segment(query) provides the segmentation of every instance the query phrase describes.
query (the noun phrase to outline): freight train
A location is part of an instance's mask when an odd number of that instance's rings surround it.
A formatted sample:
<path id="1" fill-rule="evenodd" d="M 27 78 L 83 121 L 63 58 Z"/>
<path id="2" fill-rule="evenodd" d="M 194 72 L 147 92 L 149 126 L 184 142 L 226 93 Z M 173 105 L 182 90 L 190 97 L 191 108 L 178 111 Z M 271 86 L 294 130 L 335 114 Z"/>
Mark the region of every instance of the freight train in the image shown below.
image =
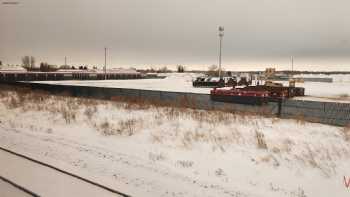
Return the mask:
<path id="1" fill-rule="evenodd" d="M 215 88 L 210 92 L 210 96 L 213 101 L 224 102 L 236 103 L 240 104 L 261 105 L 265 104 L 269 102 L 280 102 L 284 99 L 291 98 L 297 96 L 305 96 L 305 89 L 301 87 L 287 86 L 283 86 L 282 84 L 270 82 L 269 81 L 262 85 L 251 86 L 239 87 L 233 87 L 229 89 L 227 88 Z"/>
<path id="2" fill-rule="evenodd" d="M 256 105 L 260 105 L 267 104 L 268 102 L 269 92 L 267 91 L 263 91 L 259 90 L 259 91 L 255 90 L 255 91 L 250 90 L 246 90 L 235 88 L 228 89 L 222 88 L 214 88 L 214 89 L 210 91 L 210 96 L 213 101 L 223 102 L 234 103 L 243 104 Z"/>

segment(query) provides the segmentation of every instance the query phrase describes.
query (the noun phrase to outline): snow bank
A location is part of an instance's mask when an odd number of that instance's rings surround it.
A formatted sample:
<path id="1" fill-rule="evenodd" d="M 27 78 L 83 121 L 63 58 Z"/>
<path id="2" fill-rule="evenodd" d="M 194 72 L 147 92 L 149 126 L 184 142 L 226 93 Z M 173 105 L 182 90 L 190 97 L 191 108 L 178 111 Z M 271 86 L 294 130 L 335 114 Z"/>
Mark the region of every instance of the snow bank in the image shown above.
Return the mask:
<path id="1" fill-rule="evenodd" d="M 0 141 L 2 145 L 88 177 L 136 196 L 299 196 L 347 196 L 350 192 L 344 185 L 342 176 L 349 176 L 350 152 L 347 129 L 319 124 L 307 123 L 302 120 L 288 120 L 201 110 L 180 109 L 123 103 L 33 94 L 19 94 L 1 91 L 0 104 Z"/>

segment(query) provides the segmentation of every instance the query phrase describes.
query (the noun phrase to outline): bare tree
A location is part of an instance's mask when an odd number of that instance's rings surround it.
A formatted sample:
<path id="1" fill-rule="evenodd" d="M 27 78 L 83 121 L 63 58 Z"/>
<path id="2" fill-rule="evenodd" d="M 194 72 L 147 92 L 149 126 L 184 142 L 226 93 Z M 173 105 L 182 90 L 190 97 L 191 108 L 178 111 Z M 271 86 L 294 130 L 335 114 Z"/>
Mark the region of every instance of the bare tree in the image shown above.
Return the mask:
<path id="1" fill-rule="evenodd" d="M 35 68 L 35 57 L 31 56 L 25 56 L 23 57 L 22 58 L 22 67 L 26 69 L 27 70 L 34 70 L 39 68 Z"/>
<path id="2" fill-rule="evenodd" d="M 22 66 L 25 68 L 30 68 L 30 57 L 29 56 L 25 56 L 23 57 L 22 58 Z"/>
<path id="3" fill-rule="evenodd" d="M 165 66 L 162 67 L 156 71 L 159 73 L 166 73 L 171 71 L 169 70 L 167 70 L 169 69 Z"/>
<path id="4" fill-rule="evenodd" d="M 217 65 L 213 65 L 209 66 L 207 74 L 210 76 L 218 76 L 219 74 L 219 70 Z"/>
<path id="5" fill-rule="evenodd" d="M 33 68 L 35 67 L 35 57 L 31 56 L 30 59 L 30 67 Z"/>
<path id="6" fill-rule="evenodd" d="M 185 71 L 185 67 L 182 65 L 177 65 L 177 72 L 179 73 L 183 73 Z"/>
<path id="7" fill-rule="evenodd" d="M 40 65 L 40 71 L 45 72 L 53 72 L 58 70 L 58 67 L 55 65 L 51 65 L 46 62 L 41 62 Z"/>

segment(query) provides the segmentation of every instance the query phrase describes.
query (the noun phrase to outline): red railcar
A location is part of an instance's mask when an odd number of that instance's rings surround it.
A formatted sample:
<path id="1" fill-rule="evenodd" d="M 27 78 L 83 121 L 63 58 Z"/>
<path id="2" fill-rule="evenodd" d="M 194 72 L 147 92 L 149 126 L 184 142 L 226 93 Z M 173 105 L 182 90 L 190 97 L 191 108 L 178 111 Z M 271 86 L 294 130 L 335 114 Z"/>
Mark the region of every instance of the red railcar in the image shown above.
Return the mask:
<path id="1" fill-rule="evenodd" d="M 230 89 L 224 88 L 215 88 L 210 92 L 210 96 L 213 101 L 224 102 L 236 103 L 240 104 L 261 105 L 268 103 L 269 96 L 269 92 L 267 91 L 257 91 L 247 90 L 235 88 Z"/>

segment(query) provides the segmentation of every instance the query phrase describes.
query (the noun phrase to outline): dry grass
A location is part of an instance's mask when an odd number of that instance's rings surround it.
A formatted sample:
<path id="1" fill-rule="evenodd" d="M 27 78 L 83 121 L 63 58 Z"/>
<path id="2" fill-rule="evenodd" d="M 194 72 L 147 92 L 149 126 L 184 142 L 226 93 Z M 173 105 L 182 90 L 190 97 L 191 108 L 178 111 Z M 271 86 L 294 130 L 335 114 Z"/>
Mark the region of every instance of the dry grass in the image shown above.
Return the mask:
<path id="1" fill-rule="evenodd" d="M 62 106 L 61 110 L 60 111 L 63 118 L 66 122 L 67 124 L 71 123 L 76 120 L 76 113 L 78 113 L 74 110 L 72 110 L 68 107 Z"/>
<path id="2" fill-rule="evenodd" d="M 157 133 L 152 132 L 150 133 L 151 137 L 151 141 L 154 143 L 162 143 L 163 141 L 163 137 L 162 136 L 157 134 Z"/>
<path id="3" fill-rule="evenodd" d="M 273 156 L 275 155 L 269 154 L 268 155 L 262 156 L 260 159 L 261 162 L 266 163 L 272 163 L 273 166 L 276 167 L 280 166 L 280 162 Z"/>
<path id="4" fill-rule="evenodd" d="M 8 105 L 7 105 L 9 109 L 13 109 L 17 108 L 21 106 L 20 100 L 18 98 L 14 97 L 10 97 L 9 100 L 9 101 Z"/>
<path id="5" fill-rule="evenodd" d="M 223 169 L 219 168 L 215 170 L 215 175 L 219 177 L 224 176 L 226 176 L 226 174 Z"/>
<path id="6" fill-rule="evenodd" d="M 116 121 L 109 120 L 107 119 L 102 122 L 103 123 L 97 124 L 96 123 L 96 128 L 100 131 L 105 135 L 109 136 L 112 135 L 116 135 L 131 136 L 135 134 L 140 127 L 141 129 L 143 122 L 143 120 L 139 120 L 132 118 L 129 119 Z"/>
<path id="7" fill-rule="evenodd" d="M 155 153 L 149 152 L 149 155 L 148 156 L 150 160 L 155 162 L 156 161 L 161 161 L 166 159 L 165 155 L 161 153 Z"/>
<path id="8" fill-rule="evenodd" d="M 87 105 L 87 107 L 85 109 L 84 113 L 86 117 L 87 117 L 89 121 L 91 121 L 96 113 L 97 113 L 98 109 L 96 105 L 90 106 L 91 105 Z"/>
<path id="9" fill-rule="evenodd" d="M 37 90 L 32 90 L 28 88 L 24 87 L 17 87 L 7 86 L 1 85 L 0 93 L 2 102 L 10 109 L 14 109 L 19 108 L 24 112 L 31 110 L 40 111 L 47 111 L 54 115 L 56 114 L 60 114 L 66 123 L 69 124 L 75 121 L 78 113 L 81 108 L 85 108 L 86 109 L 84 114 L 88 117 L 89 120 L 93 118 L 93 116 L 97 111 L 97 107 L 98 101 L 94 99 L 77 98 L 66 96 L 70 94 L 63 92 L 62 94 L 53 96 L 49 93 L 45 91 Z"/>
<path id="10" fill-rule="evenodd" d="M 143 121 L 141 120 L 137 120 L 133 118 L 125 120 L 120 120 L 118 123 L 119 127 L 118 130 L 118 134 L 125 134 L 129 136 L 135 134 L 137 128 L 137 124 L 141 123 Z"/>
<path id="11" fill-rule="evenodd" d="M 305 125 L 306 121 L 305 120 L 305 116 L 302 114 L 298 114 L 300 115 L 297 115 L 294 117 L 296 120 L 298 124 Z"/>
<path id="12" fill-rule="evenodd" d="M 342 130 L 343 134 L 346 141 L 350 141 L 350 124 L 347 125 L 342 128 Z"/>
<path id="13" fill-rule="evenodd" d="M 151 140 L 156 143 L 174 143 L 178 146 L 187 149 L 192 148 L 194 143 L 203 142 L 212 144 L 214 150 L 226 151 L 225 147 L 234 144 L 241 144 L 250 140 L 242 134 L 240 130 L 233 125 L 237 124 L 240 125 L 244 124 L 252 126 L 259 130 L 260 126 L 256 124 L 256 121 L 252 121 L 252 119 L 259 119 L 259 117 L 247 115 L 242 116 L 238 114 L 218 111 L 195 110 L 183 108 L 162 108 L 153 114 L 154 123 L 152 124 L 157 128 L 164 124 L 171 123 L 170 127 L 170 131 L 160 129 L 154 130 L 150 133 Z M 220 127 L 225 127 L 230 125 L 233 127 L 228 130 L 224 128 L 221 132 Z M 245 132 L 251 132 L 250 128 Z"/>
<path id="14" fill-rule="evenodd" d="M 113 127 L 112 129 L 110 122 L 109 124 L 109 121 L 106 120 L 103 122 L 99 125 L 98 124 L 98 129 L 105 135 L 110 136 L 108 135 L 112 135 L 116 132 L 113 131 Z"/>
<path id="15" fill-rule="evenodd" d="M 256 131 L 255 130 L 257 145 L 257 147 L 261 149 L 266 149 L 268 148 L 265 140 L 264 134 L 260 132 Z"/>
<path id="16" fill-rule="evenodd" d="M 136 98 L 132 98 L 123 96 L 112 96 L 110 100 L 117 103 L 122 103 L 124 108 L 130 110 L 146 110 L 154 106 L 163 106 L 165 105 L 161 102 L 157 100 L 149 100 Z"/>
<path id="17" fill-rule="evenodd" d="M 270 120 L 272 120 L 272 124 L 274 124 L 279 123 L 281 119 L 279 118 L 274 117 Z"/>
<path id="18" fill-rule="evenodd" d="M 193 161 L 185 160 L 178 160 L 175 165 L 178 166 L 185 168 L 189 168 L 193 166 L 194 162 Z"/>
<path id="19" fill-rule="evenodd" d="M 282 145 L 280 149 L 281 149 L 281 151 L 288 153 L 292 151 L 292 147 L 295 145 L 295 141 L 294 143 L 293 141 L 289 139 L 285 139 L 284 141 L 283 139 Z"/>

